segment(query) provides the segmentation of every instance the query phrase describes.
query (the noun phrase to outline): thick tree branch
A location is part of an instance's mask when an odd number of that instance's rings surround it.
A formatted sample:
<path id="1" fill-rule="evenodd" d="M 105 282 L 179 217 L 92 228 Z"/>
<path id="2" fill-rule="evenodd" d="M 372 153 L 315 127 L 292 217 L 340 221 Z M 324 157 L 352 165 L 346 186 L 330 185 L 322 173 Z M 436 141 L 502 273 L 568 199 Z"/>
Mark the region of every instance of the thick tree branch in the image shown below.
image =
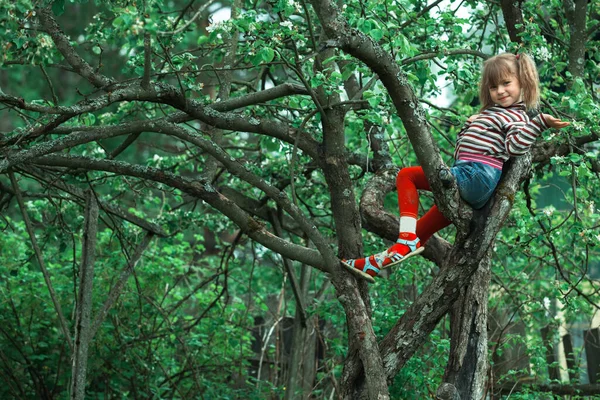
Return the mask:
<path id="1" fill-rule="evenodd" d="M 457 237 L 456 243 L 451 252 L 446 262 L 447 267 L 443 268 L 430 284 L 410 307 L 382 342 L 380 347 L 383 357 L 386 362 L 386 372 L 390 378 L 394 377 L 418 347 L 436 326 L 439 321 L 447 312 L 460 293 L 459 289 L 467 283 L 472 275 L 486 259 L 486 255 L 490 250 L 497 233 L 507 217 L 512 207 L 515 193 L 530 169 L 531 163 L 529 156 L 524 156 L 514 160 L 496 191 L 491 208 L 483 221 L 476 222 L 473 228 L 466 237 Z"/>
<path id="2" fill-rule="evenodd" d="M 147 91 L 136 85 L 114 90 L 110 93 L 91 100 L 87 100 L 71 107 L 59 107 L 49 108 L 62 114 L 46 125 L 38 126 L 18 137 L 0 140 L 0 148 L 26 140 L 33 139 L 52 130 L 56 133 L 65 132 L 72 132 L 73 127 L 62 130 L 56 128 L 74 116 L 103 109 L 114 103 L 124 101 L 144 101 L 168 104 L 186 111 L 182 113 L 174 113 L 167 118 L 173 122 L 184 122 L 196 118 L 214 127 L 236 131 L 257 133 L 267 135 L 292 144 L 297 142 L 297 146 L 312 157 L 317 159 L 317 142 L 303 132 L 295 133 L 294 129 L 280 123 L 253 117 L 249 118 L 241 115 L 220 112 L 234 109 L 294 94 L 299 94 L 298 85 L 282 85 L 271 89 L 207 106 L 198 101 L 182 99 L 178 91 L 173 86 L 162 84 L 153 84 Z M 118 125 L 116 129 L 121 130 L 129 126 L 136 127 L 138 130 L 126 133 L 142 132 L 138 129 L 152 131 L 150 121 Z M 4 99 L 10 98 L 10 101 L 18 103 L 19 99 L 4 95 Z M 4 161 L 0 163 L 0 171 L 4 170 L 8 165 Z M 103 130 L 104 134 L 118 136 L 118 132 L 109 133 Z M 25 150 L 18 154 L 26 154 Z M 95 128 L 85 128 L 93 131 Z"/>
<path id="3" fill-rule="evenodd" d="M 521 43 L 520 35 L 524 32 L 523 18 L 521 9 L 520 4 L 523 0 L 501 0 L 500 3 L 504 19 L 511 41 L 515 43 Z"/>
<path id="4" fill-rule="evenodd" d="M 204 201 L 219 211 L 238 225 L 243 233 L 264 246 L 291 259 L 310 265 L 323 271 L 328 272 L 324 259 L 318 251 L 306 248 L 281 239 L 271 233 L 260 223 L 252 218 L 232 201 L 219 193 L 207 182 L 194 181 L 165 171 L 150 167 L 145 167 L 112 160 L 101 160 L 83 157 L 63 156 L 46 156 L 35 159 L 34 164 L 49 165 L 111 172 L 160 182 Z"/>
<path id="5" fill-rule="evenodd" d="M 569 44 L 569 57 L 568 70 L 571 74 L 570 84 L 576 79 L 584 77 L 585 61 L 585 54 L 586 44 L 588 40 L 586 33 L 587 8 L 588 0 L 563 0 L 566 15 L 569 22 L 570 33 Z"/>
<path id="6" fill-rule="evenodd" d="M 325 45 L 337 47 L 350 54 L 362 61 L 377 74 L 386 88 L 405 127 L 413 148 L 430 184 L 440 210 L 462 230 L 466 227 L 470 218 L 470 210 L 466 207 L 457 207 L 462 203 L 455 186 L 450 189 L 443 186 L 438 176 L 440 170 L 446 168 L 439 154 L 438 147 L 429 131 L 425 113 L 409 84 L 406 76 L 399 68 L 394 59 L 369 37 L 349 26 L 334 3 L 328 0 L 313 0 L 312 3 L 326 33 L 332 40 L 328 41 Z"/>
<path id="7" fill-rule="evenodd" d="M 114 83 L 113 80 L 95 71 L 75 50 L 71 44 L 69 39 L 64 33 L 55 21 L 50 8 L 42 8 L 38 13 L 40 22 L 45 31 L 51 36 L 57 48 L 66 60 L 72 67 L 74 71 L 86 79 L 94 86 L 100 88 L 104 88 Z"/>

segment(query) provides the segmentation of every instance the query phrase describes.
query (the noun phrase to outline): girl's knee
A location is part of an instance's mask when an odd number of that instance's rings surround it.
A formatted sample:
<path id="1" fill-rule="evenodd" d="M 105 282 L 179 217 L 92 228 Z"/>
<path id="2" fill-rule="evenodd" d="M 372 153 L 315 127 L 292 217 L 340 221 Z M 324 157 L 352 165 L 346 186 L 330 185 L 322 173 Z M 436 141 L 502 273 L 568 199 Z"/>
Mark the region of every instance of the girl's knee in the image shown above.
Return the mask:
<path id="1" fill-rule="evenodd" d="M 407 167 L 400 169 L 396 177 L 396 181 L 397 183 L 404 180 L 416 181 L 421 175 L 423 175 L 422 167 L 417 166 L 415 167 Z"/>

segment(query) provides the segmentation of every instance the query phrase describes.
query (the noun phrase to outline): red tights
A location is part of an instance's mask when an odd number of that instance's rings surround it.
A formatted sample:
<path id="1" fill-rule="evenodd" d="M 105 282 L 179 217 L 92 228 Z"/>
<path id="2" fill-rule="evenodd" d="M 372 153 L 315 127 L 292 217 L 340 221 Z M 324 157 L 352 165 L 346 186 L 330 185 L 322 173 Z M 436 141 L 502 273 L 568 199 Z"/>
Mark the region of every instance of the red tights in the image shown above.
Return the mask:
<path id="1" fill-rule="evenodd" d="M 408 167 L 400 170 L 396 179 L 396 185 L 398 196 L 398 201 L 400 212 L 400 216 L 417 218 L 418 214 L 418 194 L 417 189 L 431 191 L 429 184 L 421 167 Z M 436 205 L 432 205 L 434 206 L 417 221 L 416 232 L 422 245 L 435 233 L 452 223 L 445 218 Z"/>

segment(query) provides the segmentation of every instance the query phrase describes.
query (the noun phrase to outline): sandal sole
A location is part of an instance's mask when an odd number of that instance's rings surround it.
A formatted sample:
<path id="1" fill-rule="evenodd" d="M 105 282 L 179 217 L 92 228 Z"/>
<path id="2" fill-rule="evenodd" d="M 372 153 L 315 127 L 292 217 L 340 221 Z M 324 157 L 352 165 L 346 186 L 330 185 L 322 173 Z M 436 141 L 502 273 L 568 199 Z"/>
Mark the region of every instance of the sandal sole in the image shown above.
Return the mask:
<path id="1" fill-rule="evenodd" d="M 361 278 L 365 280 L 370 283 L 375 283 L 375 279 L 370 275 L 366 274 L 368 273 L 363 272 L 348 264 L 347 264 L 340 260 L 341 264 L 347 269 L 354 273 L 356 276 Z"/>
<path id="2" fill-rule="evenodd" d="M 399 264 L 405 261 L 409 258 L 416 255 L 420 254 L 425 249 L 423 246 L 418 248 L 414 251 L 407 254 L 402 258 L 385 266 L 382 266 L 381 269 L 386 269 Z"/>

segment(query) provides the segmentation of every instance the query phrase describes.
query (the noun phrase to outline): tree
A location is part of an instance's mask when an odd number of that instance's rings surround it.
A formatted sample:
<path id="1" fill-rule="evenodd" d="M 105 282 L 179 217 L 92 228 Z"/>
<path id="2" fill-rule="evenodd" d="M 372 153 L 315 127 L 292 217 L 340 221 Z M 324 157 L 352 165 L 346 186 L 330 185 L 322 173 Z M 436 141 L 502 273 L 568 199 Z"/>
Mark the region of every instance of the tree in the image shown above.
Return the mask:
<path id="1" fill-rule="evenodd" d="M 2 334 L 12 351 L 1 358 L 10 393 L 50 398 L 67 389 L 68 374 L 53 371 L 54 385 L 35 367 L 41 341 L 23 339 L 23 312 L 49 321 L 28 331 L 50 330 L 60 366 L 74 353 L 72 398 L 82 398 L 90 347 L 97 343 L 95 363 L 106 373 L 87 377 L 90 392 L 130 391 L 135 396 L 154 395 L 178 397 L 219 396 L 219 390 L 249 390 L 233 376 L 246 380 L 252 336 L 238 327 L 251 327 L 249 303 L 235 297 L 233 269 L 291 283 L 296 316 L 287 397 L 309 394 L 314 380 L 314 353 L 299 351 L 307 343 L 316 343 L 308 327 L 318 328 L 314 302 L 326 295 L 329 281 L 342 309 L 347 331 L 347 353 L 338 385 L 334 371 L 328 374 L 337 396 L 344 398 L 390 398 L 390 385 L 449 314 L 450 346 L 444 374 L 438 377 L 439 396 L 480 399 L 495 381 L 488 376 L 487 307 L 494 263 L 515 251 L 525 251 L 529 258 L 495 276 L 497 289 L 510 295 L 515 285 L 502 286 L 503 278 L 532 260 L 555 267 L 561 282 L 550 294 L 561 293 L 570 312 L 598 306 L 594 282 L 577 268 L 597 262 L 598 218 L 593 209 L 599 166 L 593 144 L 598 140 L 597 37 L 596 8 L 586 2 L 542 4 L 538 1 L 489 3 L 481 2 L 351 2 L 341 5 L 328 1 L 232 2 L 230 19 L 206 25 L 213 3 L 146 1 L 78 2 L 24 0 L 3 4 L 4 65 L 0 101 L 5 105 L 0 168 L 6 224 L 12 234 L 3 239 L 3 258 L 19 260 L 6 270 L 23 282 L 36 276 L 18 269 L 35 256 L 53 307 L 40 310 L 11 284 L 8 290 L 20 303 L 11 305 Z M 500 51 L 531 51 L 540 61 L 546 110 L 576 122 L 567 135 L 545 135 L 528 156 L 510 161 L 494 198 L 482 212 L 473 212 L 457 195 L 455 184 L 441 181 L 438 173 L 451 161 L 452 136 L 472 112 L 480 61 Z M 431 239 L 418 265 L 435 265 L 436 273 L 424 278 L 412 303 L 403 305 L 384 333 L 375 324 L 371 293 L 378 292 L 340 267 L 339 257 L 359 257 L 383 243 L 361 229 L 393 241 L 397 235 L 397 217 L 385 198 L 392 189 L 397 166 L 416 163 L 424 168 L 439 207 L 457 229 Z M 536 192 L 554 174 L 571 176 L 568 213 L 539 213 Z M 440 71 L 451 79 L 456 99 L 450 110 L 431 102 L 441 91 Z M 269 337 L 282 335 L 284 292 L 282 288 L 275 302 Z M 258 253 L 263 264 L 278 253 L 283 274 L 258 268 L 241 254 Z M 125 351 L 119 367 L 102 351 L 102 346 Z M 219 352 L 201 351 L 207 342 L 222 352 L 222 363 L 205 370 Z M 516 232 L 519 243 L 493 256 L 499 234 L 508 248 Z M 263 383 L 265 340 L 256 372 L 257 387 Z M 538 254 L 526 248 L 539 240 L 550 251 Z M 62 310 L 76 297 L 74 319 Z M 276 367 L 270 380 L 277 388 L 283 381 Z M 135 316 L 137 325 L 122 322 L 123 315 Z M 147 367 L 155 356 L 161 372 Z M 227 331 L 223 338 L 214 338 L 219 326 Z M 311 267 L 317 286 L 309 291 Z M 234 365 L 234 372 L 223 373 L 219 368 Z M 149 268 L 136 273 L 141 259 Z M 144 380 L 124 371 L 132 367 Z M 223 386 L 207 385 L 203 379 L 211 379 Z M 11 372 L 14 362 L 27 367 Z M 468 16 L 457 17 L 457 9 L 468 11 Z M 557 236 L 559 229 L 573 237 Z M 536 282 L 546 277 L 538 270 Z"/>

